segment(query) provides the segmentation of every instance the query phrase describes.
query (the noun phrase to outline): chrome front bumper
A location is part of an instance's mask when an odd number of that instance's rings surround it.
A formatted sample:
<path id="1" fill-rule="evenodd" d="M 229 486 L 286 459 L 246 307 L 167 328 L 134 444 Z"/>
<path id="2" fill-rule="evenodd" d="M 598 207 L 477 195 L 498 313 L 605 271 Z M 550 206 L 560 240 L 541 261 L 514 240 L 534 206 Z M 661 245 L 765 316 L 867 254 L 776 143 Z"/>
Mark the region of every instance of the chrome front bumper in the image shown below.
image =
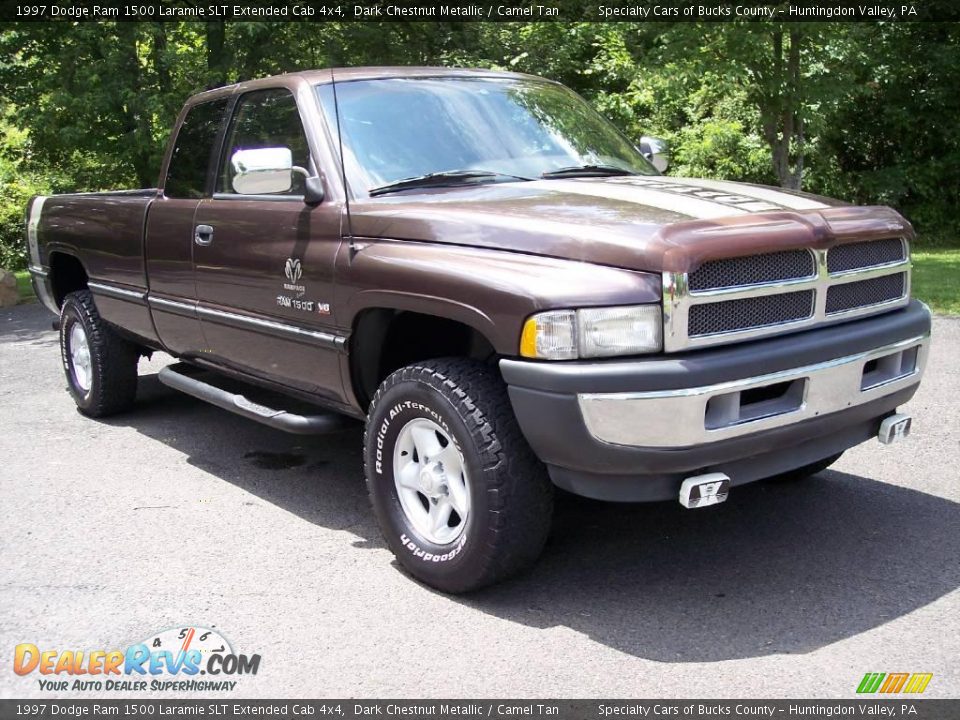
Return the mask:
<path id="1" fill-rule="evenodd" d="M 706 386 L 660 391 L 613 393 L 579 393 L 577 400 L 585 424 L 592 437 L 603 443 L 622 446 L 670 449 L 687 448 L 780 427 L 854 407 L 897 392 L 920 382 L 929 350 L 929 333 L 868 351 L 794 369 Z"/>

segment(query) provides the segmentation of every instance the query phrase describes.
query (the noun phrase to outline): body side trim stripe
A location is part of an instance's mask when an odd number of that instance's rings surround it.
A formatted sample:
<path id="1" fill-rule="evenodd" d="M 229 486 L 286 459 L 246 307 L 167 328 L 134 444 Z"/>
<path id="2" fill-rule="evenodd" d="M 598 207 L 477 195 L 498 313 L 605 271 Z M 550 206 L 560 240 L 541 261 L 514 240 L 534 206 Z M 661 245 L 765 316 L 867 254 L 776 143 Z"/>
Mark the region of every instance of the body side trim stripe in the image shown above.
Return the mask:
<path id="1" fill-rule="evenodd" d="M 346 337 L 320 331 L 309 330 L 296 326 L 246 315 L 198 306 L 197 311 L 201 318 L 221 321 L 227 324 L 233 324 L 266 331 L 290 339 L 311 341 L 338 350 L 345 348 Z"/>
<path id="2" fill-rule="evenodd" d="M 297 326 L 242 314 L 215 309 L 159 297 L 149 296 L 149 303 L 163 310 L 193 318 L 205 319 L 243 328 L 262 330 L 284 338 L 311 342 L 340 351 L 344 349 L 346 344 L 346 336 L 305 329 Z"/>
<path id="3" fill-rule="evenodd" d="M 151 296 L 148 295 L 147 299 L 152 310 L 160 310 L 187 317 L 197 319 L 196 305 L 170 300 L 163 298 Z"/>
<path id="4" fill-rule="evenodd" d="M 88 282 L 89 289 L 95 293 L 118 299 L 135 301 L 140 303 L 144 303 L 146 294 L 144 291 L 135 291 L 122 288 L 114 285 L 97 282 Z"/>
<path id="5" fill-rule="evenodd" d="M 47 199 L 47 196 L 37 196 L 32 200 L 27 221 L 27 232 L 28 248 L 31 264 L 34 266 L 40 266 L 41 262 L 39 248 L 39 228 L 43 206 Z"/>

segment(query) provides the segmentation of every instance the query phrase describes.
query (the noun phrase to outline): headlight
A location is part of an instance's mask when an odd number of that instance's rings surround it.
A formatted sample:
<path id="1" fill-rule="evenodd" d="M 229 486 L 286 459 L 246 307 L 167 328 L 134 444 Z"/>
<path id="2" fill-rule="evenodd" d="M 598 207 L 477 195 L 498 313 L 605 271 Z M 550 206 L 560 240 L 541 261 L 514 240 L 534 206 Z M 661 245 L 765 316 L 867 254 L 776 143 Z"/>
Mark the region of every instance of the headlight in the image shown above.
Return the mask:
<path id="1" fill-rule="evenodd" d="M 632 306 L 549 311 L 532 315 L 524 324 L 520 346 L 520 356 L 540 359 L 563 360 L 638 354 L 656 352 L 662 349 L 662 324 L 660 307 L 654 305 Z"/>

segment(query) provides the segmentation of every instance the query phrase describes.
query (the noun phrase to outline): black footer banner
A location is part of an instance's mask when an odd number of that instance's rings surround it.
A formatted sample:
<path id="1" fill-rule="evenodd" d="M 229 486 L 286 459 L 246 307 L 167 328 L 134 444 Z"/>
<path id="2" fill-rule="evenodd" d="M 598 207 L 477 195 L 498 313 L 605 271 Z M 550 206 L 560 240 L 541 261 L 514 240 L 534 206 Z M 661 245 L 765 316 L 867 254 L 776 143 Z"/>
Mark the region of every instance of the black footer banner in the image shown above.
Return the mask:
<path id="1" fill-rule="evenodd" d="M 117 699 L 99 700 L 0 700 L 0 718 L 167 718 L 180 717 L 235 718 L 293 717 L 322 719 L 393 718 L 406 720 L 495 719 L 623 720 L 644 718 L 682 720 L 693 718 L 820 718 L 951 720 L 960 718 L 960 700 L 923 700 L 918 698 L 866 699 L 850 700 L 483 700 L 240 700 L 206 699 L 176 700 Z"/>

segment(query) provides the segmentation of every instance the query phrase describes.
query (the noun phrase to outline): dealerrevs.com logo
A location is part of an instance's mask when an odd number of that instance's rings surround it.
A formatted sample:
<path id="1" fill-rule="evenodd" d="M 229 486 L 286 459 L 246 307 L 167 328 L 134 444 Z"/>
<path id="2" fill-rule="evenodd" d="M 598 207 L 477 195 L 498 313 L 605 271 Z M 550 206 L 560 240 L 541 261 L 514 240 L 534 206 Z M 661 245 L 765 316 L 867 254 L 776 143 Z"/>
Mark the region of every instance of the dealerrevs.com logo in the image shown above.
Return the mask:
<path id="1" fill-rule="evenodd" d="M 39 690 L 53 692 L 78 691 L 233 691 L 238 683 L 237 676 L 257 674 L 261 658 L 259 654 L 248 655 L 235 653 L 232 646 L 218 631 L 202 627 L 168 628 L 124 649 L 67 650 L 45 649 L 31 643 L 22 643 L 15 646 L 13 668 L 15 673 L 22 676 L 37 675 Z"/>

